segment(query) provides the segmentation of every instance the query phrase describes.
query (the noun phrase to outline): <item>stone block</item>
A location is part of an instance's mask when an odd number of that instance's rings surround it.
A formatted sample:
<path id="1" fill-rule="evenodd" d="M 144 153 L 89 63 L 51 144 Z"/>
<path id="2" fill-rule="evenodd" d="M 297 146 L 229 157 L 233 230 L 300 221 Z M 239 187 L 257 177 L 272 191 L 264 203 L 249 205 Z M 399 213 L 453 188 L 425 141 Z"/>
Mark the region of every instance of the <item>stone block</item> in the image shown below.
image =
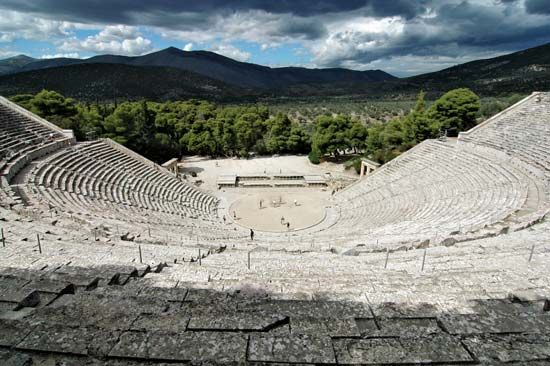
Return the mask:
<path id="1" fill-rule="evenodd" d="M 266 331 L 288 322 L 288 318 L 283 315 L 252 313 L 210 313 L 212 314 L 193 315 L 190 320 L 188 326 L 188 330 L 207 330 L 230 331 Z"/>
<path id="2" fill-rule="evenodd" d="M 336 360 L 330 337 L 326 336 L 299 335 L 283 336 L 273 336 L 267 335 L 251 334 L 248 351 L 248 361 L 257 362 L 307 363 L 323 364 L 326 363 L 335 363 Z"/>
<path id="3" fill-rule="evenodd" d="M 472 334 L 495 333 L 521 333 L 529 331 L 530 325 L 528 321 L 525 321 L 518 317 L 514 316 L 495 315 L 491 316 L 487 314 L 466 314 L 464 315 L 444 315 L 440 317 L 441 323 L 450 334 Z"/>
<path id="4" fill-rule="evenodd" d="M 17 320 L 0 319 L 0 346 L 11 347 L 17 344 L 23 340 L 33 329 L 33 328 L 29 323 Z"/>
<path id="5" fill-rule="evenodd" d="M 170 334 L 162 333 L 126 332 L 121 336 L 119 341 L 110 352 L 109 356 L 116 357 L 146 359 L 162 361 L 205 361 L 228 362 L 244 362 L 246 357 L 247 336 L 235 333 L 211 332 L 196 332 L 174 333 Z"/>
<path id="6" fill-rule="evenodd" d="M 170 313 L 152 314 L 141 314 L 131 325 L 131 330 L 163 333 L 178 333 L 186 331 L 190 318 L 183 313 L 179 312 L 168 312 Z"/>
<path id="7" fill-rule="evenodd" d="M 463 342 L 466 347 L 482 362 L 495 362 L 499 364 L 510 362 L 548 361 L 550 358 L 550 336 L 537 334 L 504 334 L 502 335 L 477 335 L 466 338 Z"/>
<path id="8" fill-rule="evenodd" d="M 290 317 L 290 328 L 292 334 L 304 334 L 334 337 L 359 337 L 361 334 L 354 318 L 325 318 L 303 317 Z"/>
<path id="9" fill-rule="evenodd" d="M 473 360 L 458 338 L 454 338 L 446 334 L 437 334 L 432 336 L 417 338 L 403 338 L 399 340 L 406 352 L 406 362 L 418 364 L 435 363 L 454 363 L 471 362 Z"/>
<path id="10" fill-rule="evenodd" d="M 400 338 L 338 339 L 333 340 L 337 359 L 339 363 L 350 364 L 414 364 L 437 363 L 450 363 L 469 362 L 473 361 L 468 352 L 462 345 L 459 339 L 455 339 L 445 334 L 440 334 L 428 337 Z"/>
<path id="11" fill-rule="evenodd" d="M 398 339 L 394 338 L 380 338 L 358 339 L 347 339 L 343 338 L 333 340 L 335 353 L 338 363 L 347 364 L 390 364 L 403 363 L 406 359 L 406 351 Z"/>
<path id="12" fill-rule="evenodd" d="M 148 358 L 160 360 L 191 361 L 199 361 L 203 362 L 214 361 L 218 363 L 244 363 L 246 359 L 247 336 L 236 333 L 214 332 L 184 332 L 186 333 L 172 334 L 152 333 L 148 340 L 148 347 L 149 353 Z"/>
<path id="13" fill-rule="evenodd" d="M 117 334 L 100 330 L 96 328 L 84 327 L 74 328 L 70 328 L 63 325 L 49 325 L 40 325 L 33 329 L 21 342 L 16 345 L 17 349 L 48 352 L 65 353 L 79 355 L 105 355 L 112 347 L 115 343 L 117 338 Z"/>
<path id="14" fill-rule="evenodd" d="M 378 322 L 380 329 L 376 334 L 380 337 L 413 337 L 426 336 L 432 334 L 436 334 L 442 332 L 435 318 L 382 318 Z"/>

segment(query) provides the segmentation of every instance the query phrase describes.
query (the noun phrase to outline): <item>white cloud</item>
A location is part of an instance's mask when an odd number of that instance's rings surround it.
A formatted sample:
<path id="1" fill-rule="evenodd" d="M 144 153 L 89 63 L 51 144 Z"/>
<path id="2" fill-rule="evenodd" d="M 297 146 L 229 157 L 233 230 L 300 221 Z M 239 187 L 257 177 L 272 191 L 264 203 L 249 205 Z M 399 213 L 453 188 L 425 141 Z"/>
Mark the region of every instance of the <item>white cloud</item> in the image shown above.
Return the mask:
<path id="1" fill-rule="evenodd" d="M 12 42 L 15 38 L 15 34 L 13 33 L 0 33 L 0 42 Z"/>
<path id="2" fill-rule="evenodd" d="M 265 51 L 269 49 L 274 49 L 279 47 L 282 45 L 279 43 L 262 43 L 260 47 L 261 51 Z"/>
<path id="3" fill-rule="evenodd" d="M 0 59 L 2 59 L 12 57 L 20 54 L 23 52 L 19 52 L 6 49 L 1 49 L 0 47 Z"/>
<path id="4" fill-rule="evenodd" d="M 192 43 L 188 43 L 184 46 L 183 50 L 186 51 L 192 51 L 192 50 L 194 46 L 194 44 Z"/>
<path id="5" fill-rule="evenodd" d="M 234 46 L 230 44 L 221 44 L 216 46 L 215 46 L 210 49 L 211 51 L 230 58 L 240 61 L 244 62 L 249 60 L 251 56 L 250 52 L 243 51 Z"/>
<path id="6" fill-rule="evenodd" d="M 48 40 L 70 36 L 74 30 L 82 27 L 83 24 L 39 18 L 32 15 L 15 11 L 10 11 L 2 10 L 2 14 L 0 17 L 0 41 L 5 42 L 10 42 L 16 39 L 41 40 Z"/>
<path id="7" fill-rule="evenodd" d="M 63 53 L 49 54 L 45 54 L 40 57 L 42 59 L 61 58 L 80 58 L 79 54 L 77 52 L 74 52 L 70 53 Z"/>
<path id="8" fill-rule="evenodd" d="M 405 25 L 403 20 L 397 17 L 377 19 L 368 17 L 362 17 L 336 22 L 330 25 L 327 37 L 319 42 L 314 42 L 310 45 L 311 51 L 314 56 L 314 62 L 321 65 L 331 65 L 348 60 L 354 60 L 360 55 L 376 52 L 392 39 L 400 37 L 404 32 Z"/>
<path id="9" fill-rule="evenodd" d="M 65 41 L 58 47 L 60 51 L 68 52 L 81 51 L 97 53 L 106 53 L 122 55 L 141 55 L 152 51 L 153 49 L 151 40 L 143 37 L 139 32 L 137 27 L 121 25 L 107 26 L 96 35 L 81 39 L 73 38 Z"/>

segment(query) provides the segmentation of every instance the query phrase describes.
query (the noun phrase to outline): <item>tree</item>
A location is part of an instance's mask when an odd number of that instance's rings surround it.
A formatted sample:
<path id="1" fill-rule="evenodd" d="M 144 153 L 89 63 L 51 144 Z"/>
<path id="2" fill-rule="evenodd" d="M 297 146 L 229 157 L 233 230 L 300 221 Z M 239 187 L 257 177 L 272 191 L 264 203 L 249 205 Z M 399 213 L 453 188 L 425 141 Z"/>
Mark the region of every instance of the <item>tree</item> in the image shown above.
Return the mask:
<path id="1" fill-rule="evenodd" d="M 291 122 L 287 115 L 279 112 L 278 114 L 266 121 L 267 131 L 266 135 L 264 139 L 267 152 L 272 153 L 296 153 L 309 151 L 309 146 L 310 142 L 306 132 L 297 123 Z"/>
<path id="2" fill-rule="evenodd" d="M 64 129 L 72 129 L 79 140 L 85 137 L 83 132 L 80 118 L 78 118 L 79 110 L 74 100 L 70 98 L 66 98 L 62 95 L 54 91 L 43 90 L 32 97 L 32 95 L 24 95 L 13 97 L 14 102 L 21 104 L 25 108 Z"/>
<path id="3" fill-rule="evenodd" d="M 135 117 L 135 109 L 133 103 L 127 102 L 117 105 L 117 107 L 111 115 L 106 118 L 103 125 L 106 132 L 105 136 L 112 139 L 121 144 L 131 146 L 132 144 Z"/>
<path id="4" fill-rule="evenodd" d="M 412 146 L 426 139 L 435 137 L 438 131 L 434 131 L 434 126 L 433 121 L 429 118 L 425 109 L 425 101 L 424 99 L 425 93 L 421 90 L 417 97 L 416 104 L 410 113 L 403 118 L 403 126 L 404 142 L 408 145 Z"/>
<path id="5" fill-rule="evenodd" d="M 239 116 L 235 124 L 235 129 L 239 153 L 242 156 L 246 156 L 252 149 L 256 143 L 256 141 L 262 137 L 264 132 L 264 128 L 263 121 L 257 113 L 249 112 Z"/>
<path id="6" fill-rule="evenodd" d="M 349 141 L 349 131 L 351 128 L 352 123 L 350 117 L 339 115 L 335 117 L 329 116 L 321 116 L 316 120 L 315 129 L 312 138 L 312 149 L 322 154 L 326 154 L 329 153 L 338 156 L 340 151 L 344 150 L 350 146 Z"/>
<path id="7" fill-rule="evenodd" d="M 155 150 L 152 149 L 154 143 L 155 129 L 155 112 L 149 109 L 147 101 L 142 101 L 138 106 L 134 105 L 134 128 L 131 137 L 131 147 L 134 149 L 143 151 L 145 155 L 151 156 L 156 154 Z"/>
<path id="8" fill-rule="evenodd" d="M 457 136 L 460 131 L 468 130 L 476 125 L 476 116 L 480 108 L 480 102 L 479 97 L 470 90 L 466 88 L 461 88 L 449 91 L 437 100 L 433 104 L 428 111 L 429 118 L 435 121 L 434 127 L 438 128 L 443 131 L 447 131 L 448 136 Z"/>
<path id="9" fill-rule="evenodd" d="M 297 123 L 293 123 L 291 128 L 290 135 L 287 141 L 287 148 L 289 152 L 294 153 L 304 153 L 309 151 L 311 143 L 311 139 L 305 130 Z"/>
<path id="10" fill-rule="evenodd" d="M 267 133 L 265 138 L 265 142 L 268 152 L 273 153 L 282 153 L 288 151 L 288 139 L 289 139 L 292 126 L 291 122 L 287 115 L 285 115 L 279 112 L 277 115 L 267 121 Z"/>
<path id="11" fill-rule="evenodd" d="M 348 130 L 348 136 L 347 136 L 349 143 L 350 147 L 353 148 L 355 153 L 357 153 L 357 150 L 361 150 L 365 148 L 366 144 L 366 141 L 368 133 L 367 129 L 361 122 L 357 121 L 353 121 L 350 128 Z"/>

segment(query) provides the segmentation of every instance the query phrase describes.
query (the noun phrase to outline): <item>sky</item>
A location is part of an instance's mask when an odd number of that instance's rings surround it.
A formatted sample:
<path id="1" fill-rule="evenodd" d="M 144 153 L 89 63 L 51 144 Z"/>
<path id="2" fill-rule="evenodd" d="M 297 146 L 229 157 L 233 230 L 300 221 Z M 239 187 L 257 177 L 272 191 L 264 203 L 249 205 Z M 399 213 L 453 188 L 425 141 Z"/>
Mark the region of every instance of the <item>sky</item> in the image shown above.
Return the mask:
<path id="1" fill-rule="evenodd" d="M 295 66 L 324 68 L 341 67 L 359 70 L 380 69 L 398 76 L 408 76 L 438 70 L 471 60 L 493 57 L 550 42 L 550 0 L 269 0 L 202 0 L 196 1 L 168 0 L 0 0 L 0 58 L 23 54 L 38 58 L 67 57 L 86 58 L 98 54 L 141 55 L 172 46 L 187 50 L 209 50 L 235 59 L 274 67 Z"/>

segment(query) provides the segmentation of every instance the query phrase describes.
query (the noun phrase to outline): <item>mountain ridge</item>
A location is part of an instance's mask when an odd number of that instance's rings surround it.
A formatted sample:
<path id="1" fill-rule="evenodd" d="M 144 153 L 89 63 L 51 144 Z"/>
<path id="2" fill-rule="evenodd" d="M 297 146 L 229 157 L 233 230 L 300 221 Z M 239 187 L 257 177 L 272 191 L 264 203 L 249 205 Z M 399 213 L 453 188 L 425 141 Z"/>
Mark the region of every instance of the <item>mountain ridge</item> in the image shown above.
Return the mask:
<path id="1" fill-rule="evenodd" d="M 342 69 L 309 69 L 293 67 L 275 68 L 237 61 L 208 51 L 185 51 L 175 48 L 169 48 L 143 56 L 130 57 L 126 56 L 100 55 L 87 60 L 63 59 L 34 60 L 22 57 L 0 61 L 0 68 L 10 62 L 23 71 L 0 76 L 0 94 L 14 94 L 35 92 L 45 88 L 62 91 L 68 96 L 90 99 L 109 99 L 113 93 L 133 99 L 146 97 L 160 99 L 192 97 L 195 91 L 198 97 L 220 100 L 281 98 L 323 97 L 340 96 L 364 98 L 411 99 L 421 90 L 425 90 L 428 98 L 435 98 L 453 88 L 468 87 L 481 96 L 496 96 L 517 93 L 528 94 L 535 90 L 550 90 L 550 43 L 501 56 L 473 61 L 437 71 L 405 78 L 396 78 L 380 70 L 358 71 Z M 83 73 L 85 82 L 79 83 L 78 71 Z M 64 73 L 75 76 L 76 80 L 69 80 Z M 117 81 L 108 81 L 114 72 Z M 203 89 L 203 85 L 216 87 Z M 126 77 L 128 85 L 124 85 Z M 131 90 L 130 85 L 137 89 Z"/>
<path id="2" fill-rule="evenodd" d="M 173 47 L 169 47 L 165 49 L 140 56 L 99 55 L 86 59 L 56 58 L 32 62 L 13 69 L 9 74 L 48 68 L 81 64 L 99 63 L 122 64 L 132 66 L 153 66 L 170 67 L 192 72 L 244 88 L 275 89 L 289 84 L 293 85 L 314 82 L 357 81 L 371 82 L 395 79 L 395 77 L 381 70 L 375 70 L 359 71 L 340 68 L 322 69 L 313 69 L 297 67 L 287 67 L 273 68 L 266 66 L 234 60 L 228 57 L 209 51 L 186 51 Z"/>

